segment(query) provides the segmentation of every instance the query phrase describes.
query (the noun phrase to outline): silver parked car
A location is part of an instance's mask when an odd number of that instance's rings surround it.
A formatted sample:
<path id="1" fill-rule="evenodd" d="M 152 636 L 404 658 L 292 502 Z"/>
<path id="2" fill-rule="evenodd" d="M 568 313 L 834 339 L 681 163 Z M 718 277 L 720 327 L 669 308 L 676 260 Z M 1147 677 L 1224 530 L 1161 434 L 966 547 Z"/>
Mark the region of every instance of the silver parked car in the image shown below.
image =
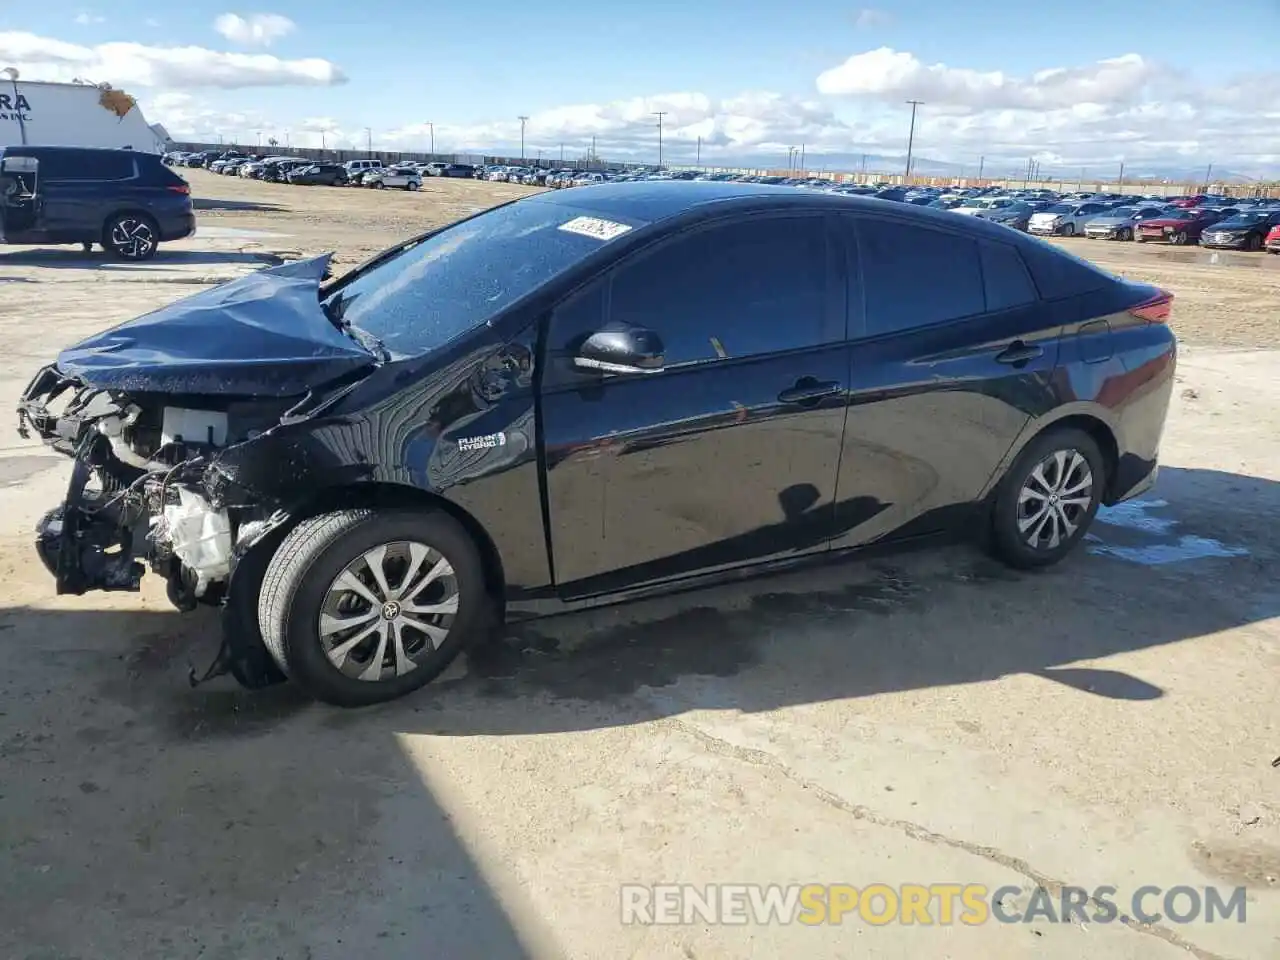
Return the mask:
<path id="1" fill-rule="evenodd" d="M 377 189 L 390 188 L 399 188 L 408 191 L 418 191 L 422 185 L 422 174 L 417 168 L 405 166 L 396 166 L 382 170 L 372 170 L 366 173 L 363 179 L 363 186 Z"/>
<path id="2" fill-rule="evenodd" d="M 1137 225 L 1143 221 L 1159 217 L 1165 212 L 1162 207 L 1153 205 L 1131 205 L 1111 209 L 1086 222 L 1084 229 L 1085 236 L 1091 239 L 1111 239 L 1125 241 L 1134 240 Z"/>

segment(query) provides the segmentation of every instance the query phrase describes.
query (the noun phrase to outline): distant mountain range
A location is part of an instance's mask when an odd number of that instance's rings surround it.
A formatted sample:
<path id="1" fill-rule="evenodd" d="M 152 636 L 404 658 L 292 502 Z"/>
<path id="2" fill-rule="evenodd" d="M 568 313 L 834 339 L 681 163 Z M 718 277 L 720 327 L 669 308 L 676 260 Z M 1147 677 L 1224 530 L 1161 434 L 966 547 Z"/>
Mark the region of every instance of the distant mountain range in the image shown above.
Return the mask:
<path id="1" fill-rule="evenodd" d="M 905 155 L 857 154 L 826 154 L 806 158 L 806 167 L 810 170 L 861 172 L 890 175 L 900 174 L 905 166 Z M 1125 166 L 1124 180 L 1154 179 L 1180 183 L 1203 183 L 1208 165 L 1162 164 L 1143 163 Z M 963 164 L 936 160 L 918 155 L 912 162 L 912 173 L 919 176 L 950 177 L 977 177 L 978 161 Z M 1002 179 L 1022 176 L 1025 165 L 1003 161 L 993 161 L 983 164 L 983 177 Z M 1120 173 L 1118 163 L 1084 165 L 1082 178 L 1087 182 L 1114 181 Z M 1081 168 L 1055 167 L 1043 165 L 1039 177 L 1052 182 L 1070 183 L 1081 177 Z M 1211 176 L 1212 181 L 1218 183 L 1244 184 L 1256 181 L 1257 177 L 1214 166 Z M 747 165 L 779 169 L 787 166 L 773 157 L 759 156 L 748 159 Z M 1270 167 L 1257 172 L 1280 180 L 1280 168 Z"/>

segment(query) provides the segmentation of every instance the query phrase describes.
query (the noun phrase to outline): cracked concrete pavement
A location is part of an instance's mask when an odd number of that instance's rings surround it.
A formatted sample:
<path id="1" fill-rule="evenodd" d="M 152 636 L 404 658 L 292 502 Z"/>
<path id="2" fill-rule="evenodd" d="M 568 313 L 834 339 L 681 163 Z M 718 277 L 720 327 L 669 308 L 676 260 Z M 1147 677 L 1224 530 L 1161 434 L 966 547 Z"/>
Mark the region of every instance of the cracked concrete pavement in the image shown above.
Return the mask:
<path id="1" fill-rule="evenodd" d="M 1280 592 L 1275 574 L 1280 513 L 1280 352 L 1193 343 L 1183 351 L 1159 483 L 1139 507 L 1105 516 L 1087 550 L 1043 575 L 1013 574 L 963 546 L 885 557 L 517 627 L 416 697 L 368 711 L 338 711 L 302 701 L 289 686 L 251 694 L 224 680 L 192 690 L 185 675 L 213 654 L 218 632 L 210 616 L 172 612 L 152 577 L 141 594 L 57 598 L 29 548 L 29 526 L 60 494 L 67 464 L 3 427 L 0 444 L 0 810 L 0 956 L 19 958 L 180 958 L 661 957 L 1252 958 L 1280 957 L 1280 771 L 1270 764 L 1280 752 Z M 914 925 L 622 926 L 619 883 L 1015 884 L 1014 909 L 1025 909 L 1032 886 L 1116 886 L 1122 911 L 1140 886 L 1248 887 L 1247 923 Z M 0 250 L 0 326 L 10 347 L 0 365 L 0 390 L 12 399 L 35 367 L 77 337 L 190 292 L 183 284 L 235 275 L 297 239 L 209 235 L 178 246 L 143 271 L 74 262 L 79 254 Z M 391 204 L 407 198 L 362 195 L 361 204 Z"/>

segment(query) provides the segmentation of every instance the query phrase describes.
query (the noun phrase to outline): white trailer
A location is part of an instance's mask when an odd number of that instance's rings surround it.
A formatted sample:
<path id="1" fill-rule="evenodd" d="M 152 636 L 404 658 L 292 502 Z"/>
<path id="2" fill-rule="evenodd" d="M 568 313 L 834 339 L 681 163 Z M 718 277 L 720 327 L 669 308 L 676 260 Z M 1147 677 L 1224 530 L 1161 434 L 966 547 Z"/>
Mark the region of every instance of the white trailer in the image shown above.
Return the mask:
<path id="1" fill-rule="evenodd" d="M 68 146 L 98 148 L 127 148 L 142 152 L 158 153 L 166 149 L 167 134 L 148 124 L 135 100 L 121 90 L 84 83 L 53 83 L 24 81 L 8 76 L 0 72 L 0 147 L 26 144 L 44 146 Z"/>

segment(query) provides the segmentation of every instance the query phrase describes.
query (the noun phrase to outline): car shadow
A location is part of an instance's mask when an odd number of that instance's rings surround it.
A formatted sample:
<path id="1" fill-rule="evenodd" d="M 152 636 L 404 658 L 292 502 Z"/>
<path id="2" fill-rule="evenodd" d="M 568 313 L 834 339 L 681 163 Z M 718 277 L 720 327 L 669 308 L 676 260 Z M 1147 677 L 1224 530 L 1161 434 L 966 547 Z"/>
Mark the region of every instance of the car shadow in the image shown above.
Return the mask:
<path id="1" fill-rule="evenodd" d="M 174 713 L 165 723 L 194 731 L 226 719 L 228 732 L 268 728 L 295 711 L 323 710 L 334 724 L 448 735 L 536 733 L 615 726 L 650 720 L 655 713 L 727 705 L 744 712 L 981 682 L 1023 673 L 1094 696 L 1142 702 L 1164 694 L 1149 680 L 1081 662 L 1187 640 L 1276 615 L 1279 595 L 1272 584 L 1276 549 L 1255 518 L 1280 513 L 1280 483 L 1211 470 L 1164 468 L 1155 492 L 1104 512 L 1078 553 L 1053 569 L 1029 573 L 1010 570 L 969 545 L 922 546 L 905 553 L 856 557 L 820 568 L 508 626 L 425 691 L 391 704 L 360 711 L 332 711 L 297 700 L 289 686 L 263 693 L 205 688 L 164 694 Z M 161 638 L 165 649 L 201 648 L 212 658 L 214 640 L 199 641 L 192 616 L 106 611 L 0 610 L 0 638 L 7 624 L 28 624 L 36 635 L 77 635 L 112 620 L 111 635 Z"/>
<path id="2" fill-rule="evenodd" d="M 192 202 L 193 208 L 198 211 L 249 212 L 278 212 L 287 208 L 280 204 L 255 201 L 237 200 L 217 198 L 193 197 Z"/>
<path id="3" fill-rule="evenodd" d="M 325 723 L 326 715 L 287 685 L 252 695 L 228 685 L 191 690 L 185 682 L 186 656 L 214 640 L 214 616 L 137 612 L 59 613 L 7 608 L 0 612 L 0 652 L 23 659 L 25 670 L 0 677 L 0 802 L 4 808 L 5 895 L 0 902 L 0 957 L 136 957 L 140 941 L 147 956 L 269 957 L 341 960 L 355 951 L 372 960 L 428 955 L 513 960 L 564 953 L 511 874 L 485 859 L 455 826 L 466 819 L 465 803 L 434 788 L 414 750 L 395 736 L 353 737 Z"/>
<path id="4" fill-rule="evenodd" d="M 1280 614 L 1274 571 L 1278 550 L 1256 518 L 1280 513 L 1280 483 L 1218 471 L 1165 468 L 1154 492 L 1105 513 L 1081 551 L 1058 567 L 1034 574 L 1011 571 L 965 545 L 925 549 L 519 625 L 479 648 L 432 686 L 397 702 L 362 710 L 339 710 L 311 702 L 289 683 L 252 693 L 223 678 L 192 689 L 186 679 L 212 659 L 219 637 L 216 610 L 182 614 L 146 607 L 98 609 L 91 596 L 50 609 L 0 608 L 0 653 L 23 667 L 0 675 L 0 773 L 6 816 L 30 838 L 14 851 L 10 870 L 78 871 L 91 850 L 96 882 L 74 898 L 19 894 L 0 906 L 0 955 L 9 944 L 44 943 L 70 954 L 126 955 L 132 925 L 118 917 L 165 918 L 176 934 L 202 941 L 235 930 L 227 955 L 341 957 L 356 942 L 371 957 L 408 955 L 408 946 L 431 942 L 440 956 L 520 957 L 555 954 L 554 937 L 518 888 L 458 835 L 448 779 L 429 778 L 413 734 L 454 737 L 572 732 L 631 725 L 703 708 L 752 712 L 1025 676 L 1078 693 L 1082 714 L 1096 696 L 1142 705 L 1167 695 L 1156 683 L 1095 660 L 1202 637 Z"/>
<path id="5" fill-rule="evenodd" d="M 16 252 L 0 252 L 0 269 L 8 266 L 111 271 L 144 270 L 167 266 L 235 264 L 276 265 L 284 261 L 279 255 L 263 251 L 174 249 L 161 245 L 152 259 L 141 263 L 131 263 L 114 260 L 101 250 L 86 253 L 78 248 L 46 248 L 28 249 Z"/>

